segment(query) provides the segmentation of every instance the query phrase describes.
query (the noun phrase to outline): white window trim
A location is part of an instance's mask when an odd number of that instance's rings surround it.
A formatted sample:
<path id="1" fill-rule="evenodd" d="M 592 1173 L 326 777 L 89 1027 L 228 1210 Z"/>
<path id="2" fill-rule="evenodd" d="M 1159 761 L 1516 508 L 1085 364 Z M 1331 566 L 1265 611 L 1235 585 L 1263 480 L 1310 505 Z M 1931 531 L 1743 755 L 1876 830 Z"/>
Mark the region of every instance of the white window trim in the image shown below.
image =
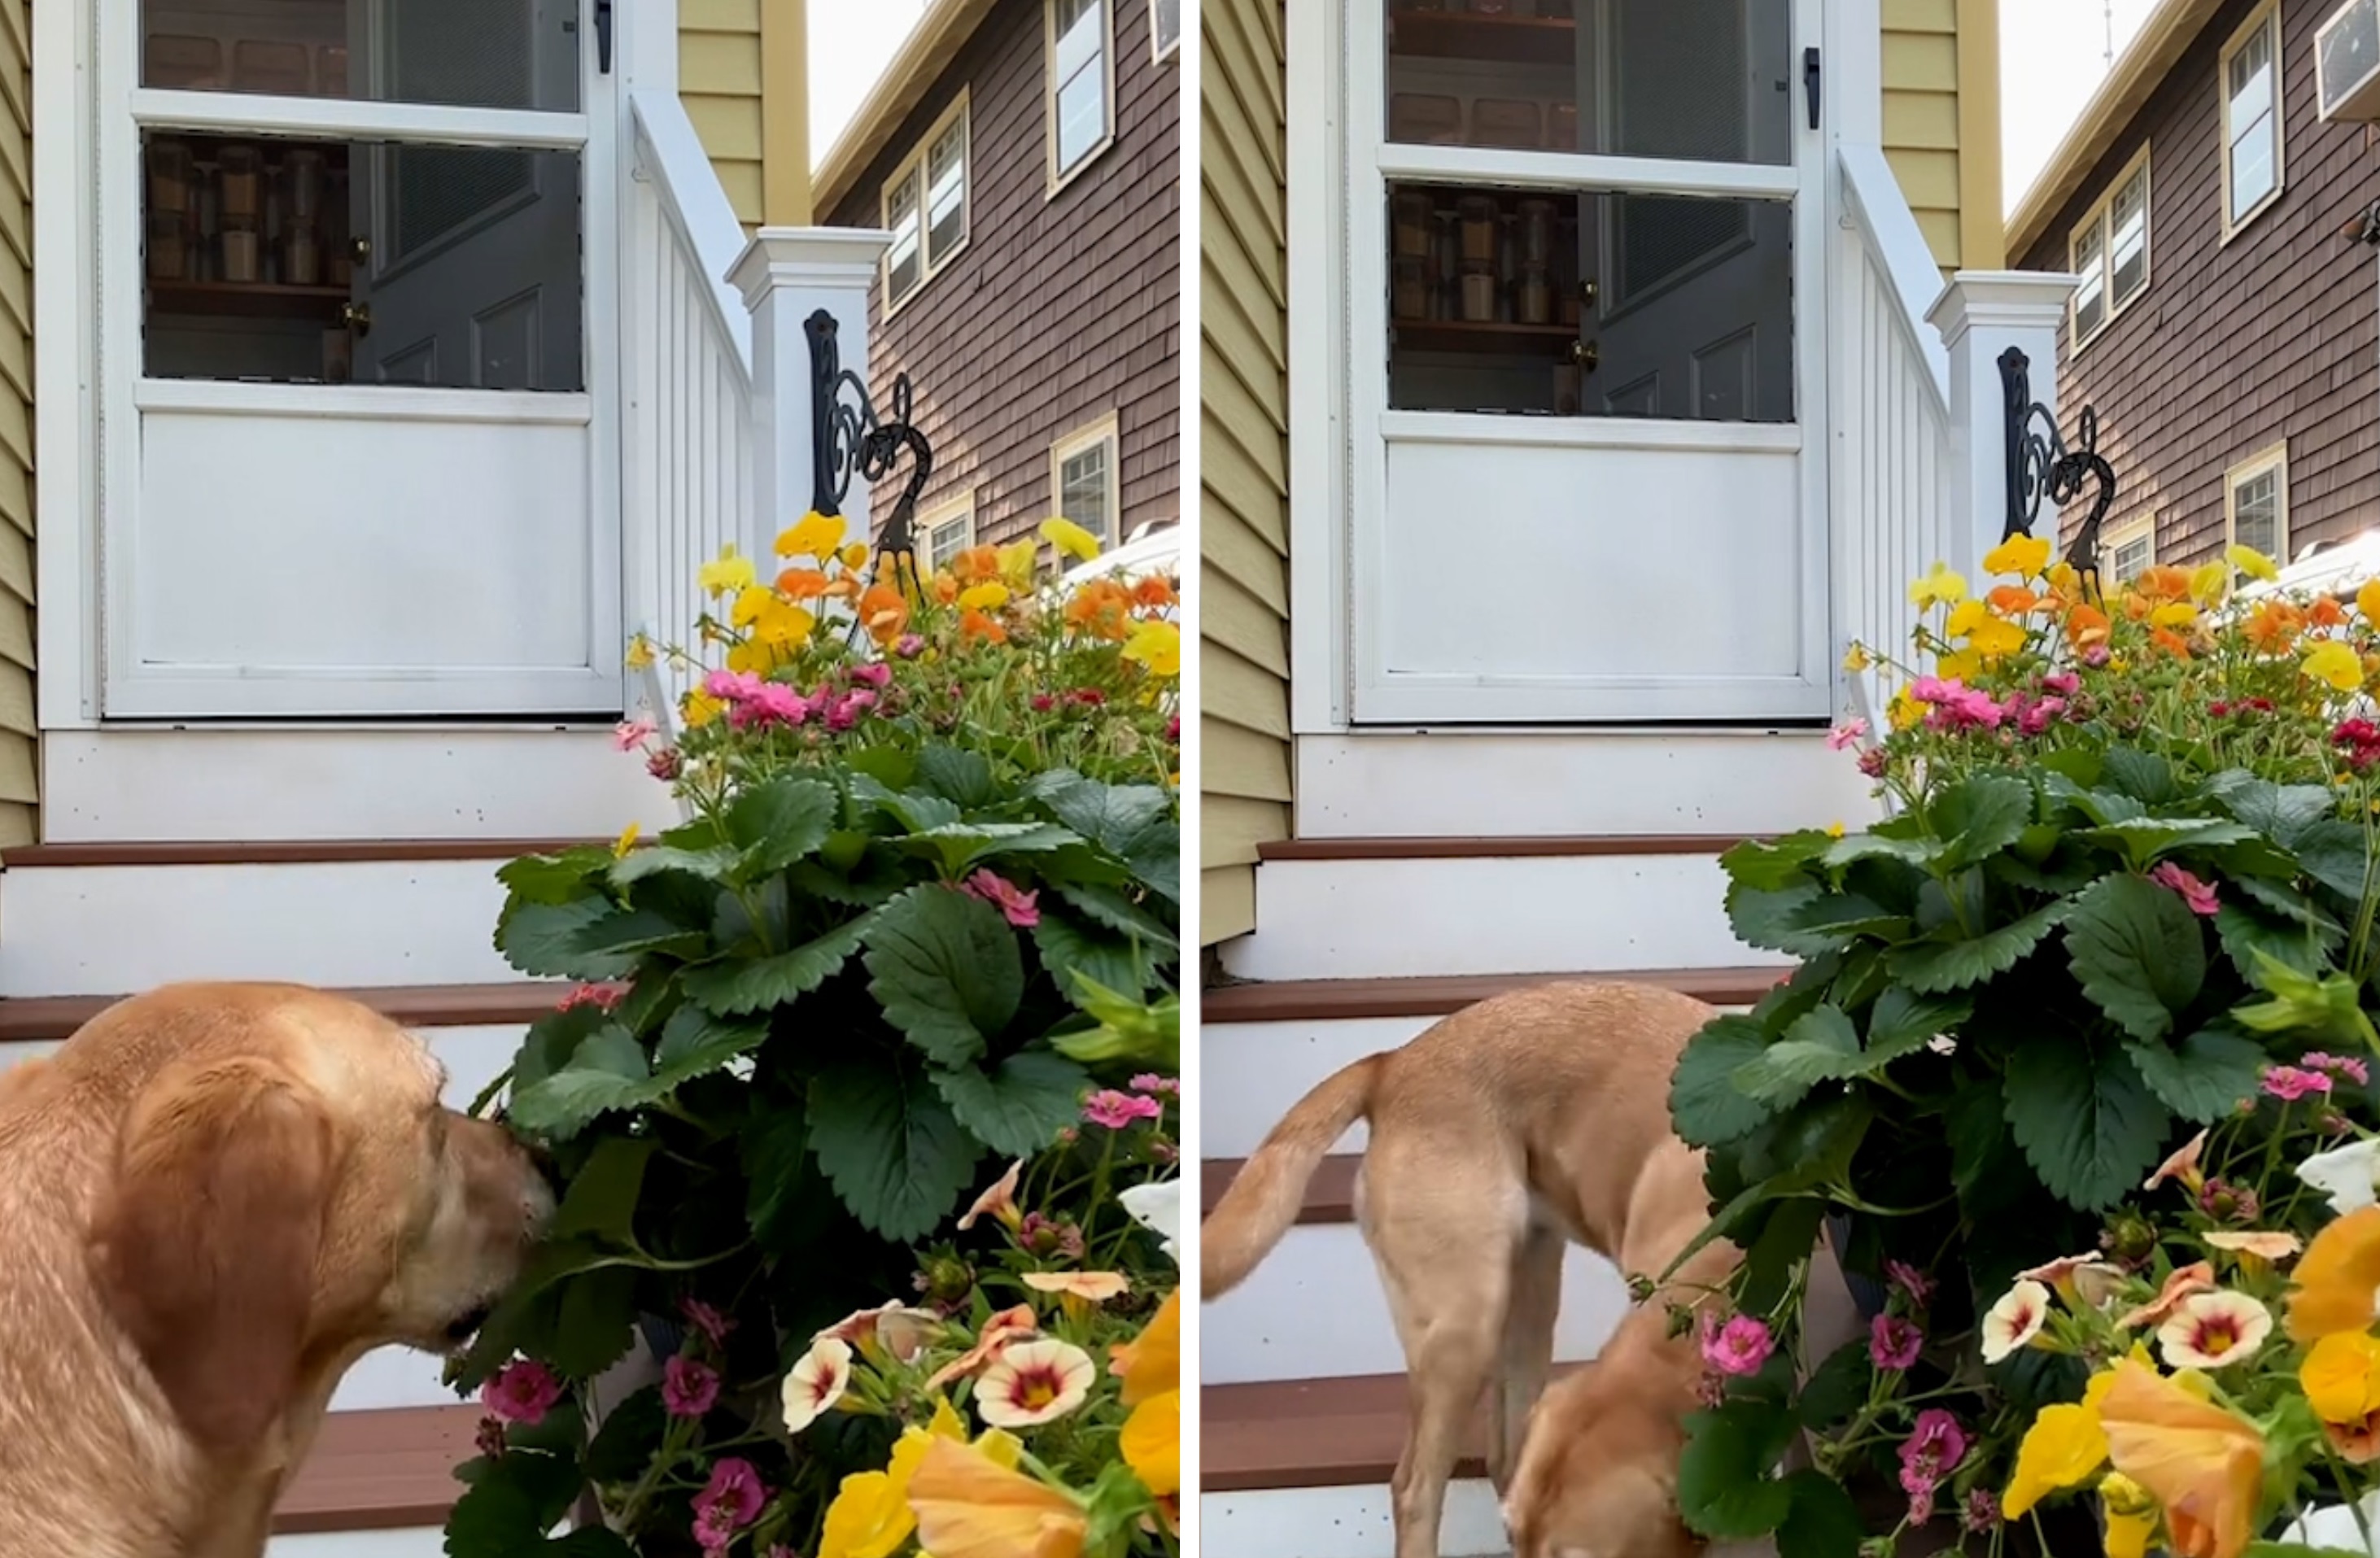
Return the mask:
<path id="1" fill-rule="evenodd" d="M 1062 468 L 1065 462 L 1089 448 L 1105 441 L 1109 448 L 1106 470 L 1108 513 L 1107 519 L 1111 534 L 1098 537 L 1102 551 L 1116 548 L 1123 527 L 1121 500 L 1120 420 L 1116 413 L 1111 412 L 1096 421 L 1078 427 L 1052 442 L 1050 452 L 1050 513 L 1073 520 L 1062 512 Z"/>
<path id="2" fill-rule="evenodd" d="M 2277 0 L 2266 0 L 2232 35 L 2219 54 L 2216 82 L 2218 103 L 2221 243 L 2227 244 L 2277 202 L 2286 189 L 2284 61 Z M 2272 75 L 2272 129 L 2274 180 L 2273 188 L 2236 222 L 2232 216 L 2232 142 L 2229 70 L 2231 60 L 2259 31 L 2270 30 L 2270 67 Z"/>
<path id="3" fill-rule="evenodd" d="M 2275 475 L 2277 508 L 2273 561 L 2284 566 L 2289 562 L 2291 524 L 2288 450 L 2286 439 L 2262 450 L 2226 470 L 2224 480 L 2224 516 L 2226 547 L 2238 544 L 2236 530 L 2236 492 L 2241 484 L 2269 471 Z"/>
<path id="4" fill-rule="evenodd" d="M 913 522 L 913 554 L 919 555 L 924 565 L 920 572 L 931 572 L 932 538 L 935 532 L 960 519 L 965 521 L 965 537 L 960 546 L 961 551 L 976 545 L 976 494 L 972 488 L 941 501 L 918 513 Z"/>
<path id="5" fill-rule="evenodd" d="M 1152 63 L 1158 65 L 1177 57 L 1181 51 L 1182 39 L 1178 32 L 1171 46 L 1161 45 L 1159 39 L 1156 16 L 1159 0 L 1148 0 Z M 1193 0 L 1181 0 L 1184 9 L 1193 4 Z M 1181 26 L 1186 29 L 1187 18 L 1181 18 Z"/>
<path id="6" fill-rule="evenodd" d="M 1067 170 L 1059 168 L 1056 49 L 1057 42 L 1056 0 L 1044 0 L 1045 50 L 1043 108 L 1047 183 L 1046 199 L 1053 199 L 1115 145 L 1116 134 L 1115 10 L 1118 0 L 1098 0 L 1105 33 L 1101 50 L 1103 130 L 1099 139 Z"/>
<path id="7" fill-rule="evenodd" d="M 2155 284 L 2155 221 L 2154 211 L 2155 179 L 2151 156 L 2153 142 L 2144 141 L 2137 153 L 2107 183 L 2097 200 L 2069 233 L 2069 271 L 2077 270 L 2074 255 L 2079 237 L 2096 227 L 2100 237 L 2099 264 L 2103 280 L 2102 296 L 2107 302 L 2100 324 L 2086 336 L 2080 332 L 2075 303 L 2069 301 L 2069 324 L 2073 354 L 2077 354 L 2108 330 L 2131 303 L 2148 295 Z M 2111 214 L 2114 199 L 2138 175 L 2143 177 L 2143 279 L 2138 290 L 2119 304 L 2115 297 Z"/>
<path id="8" fill-rule="evenodd" d="M 896 301 L 892 293 L 890 251 L 880 263 L 887 320 L 925 292 L 931 281 L 968 248 L 972 235 L 975 160 L 969 90 L 963 86 L 954 102 L 933 122 L 880 188 L 880 224 L 889 228 L 890 196 L 913 176 L 917 185 L 917 203 L 919 278 L 915 287 Z M 964 123 L 966 143 L 961 234 L 956 243 L 939 257 L 932 254 L 929 237 L 929 152 L 954 123 Z"/>
<path id="9" fill-rule="evenodd" d="M 2148 541 L 2148 556 L 2143 567 L 2154 567 L 2156 562 L 2156 538 L 2155 517 L 2152 513 L 2127 522 L 2103 534 L 2098 545 L 2103 568 L 2120 548 L 2143 537 Z"/>

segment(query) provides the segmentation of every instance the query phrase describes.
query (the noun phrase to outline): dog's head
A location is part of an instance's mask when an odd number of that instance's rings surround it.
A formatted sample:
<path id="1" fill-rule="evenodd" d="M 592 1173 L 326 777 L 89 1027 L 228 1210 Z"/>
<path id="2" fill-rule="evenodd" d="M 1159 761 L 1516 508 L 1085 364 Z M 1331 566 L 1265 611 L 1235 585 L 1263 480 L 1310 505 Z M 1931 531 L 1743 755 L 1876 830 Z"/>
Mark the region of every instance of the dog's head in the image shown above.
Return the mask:
<path id="1" fill-rule="evenodd" d="M 1520 1458 L 1502 1507 L 1514 1558 L 1699 1558 L 1705 1544 L 1683 1525 L 1676 1503 L 1677 1470 L 1685 1438 L 1675 1404 L 1626 1370 L 1592 1364 L 1550 1386 L 1531 1415 Z"/>
<path id="2" fill-rule="evenodd" d="M 418 1038 L 362 1008 L 312 993 L 236 990 L 212 1009 L 203 986 L 167 994 L 155 1021 L 184 1031 L 186 1042 L 164 1046 L 120 1009 L 73 1042 L 117 1045 L 134 1069 L 112 1169 L 101 1184 L 89 1235 L 93 1286 L 195 1440 L 225 1455 L 251 1446 L 295 1401 L 326 1392 L 362 1352 L 393 1342 L 440 1351 L 465 1342 L 519 1269 L 554 1205 L 542 1176 L 504 1129 L 443 1106 L 443 1070 Z M 115 1057 L 78 1057 L 103 1069 Z"/>

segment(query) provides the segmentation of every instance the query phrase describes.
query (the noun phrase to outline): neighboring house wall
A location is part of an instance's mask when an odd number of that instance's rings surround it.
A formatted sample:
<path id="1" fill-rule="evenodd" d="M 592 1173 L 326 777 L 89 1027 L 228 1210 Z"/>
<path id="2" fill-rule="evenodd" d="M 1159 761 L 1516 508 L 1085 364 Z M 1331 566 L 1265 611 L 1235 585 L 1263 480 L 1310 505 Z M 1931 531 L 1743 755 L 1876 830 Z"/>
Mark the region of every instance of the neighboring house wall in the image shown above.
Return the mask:
<path id="1" fill-rule="evenodd" d="M 806 0 L 679 0 L 680 96 L 740 221 L 749 229 L 759 224 L 805 225 L 809 223 Z"/>
<path id="2" fill-rule="evenodd" d="M 1200 626 L 1201 646 L 1202 946 L 1254 930 L 1256 846 L 1290 836 L 1292 742 L 1289 734 L 1285 113 L 1283 17 L 1280 0 L 1204 0 L 1201 123 L 1202 245 Z"/>
<path id="3" fill-rule="evenodd" d="M 2226 535 L 2225 472 L 2286 439 L 2288 447 L 2288 550 L 2351 535 L 2380 520 L 2377 330 L 2374 250 L 2343 233 L 2380 194 L 2380 162 L 2362 124 L 2323 124 L 2318 116 L 2313 36 L 2332 7 L 2306 0 L 2282 4 L 2283 189 L 2276 203 L 2223 241 L 2219 53 L 2256 6 L 2234 0 L 2219 7 L 2021 260 L 2024 269 L 2065 271 L 2071 230 L 2149 142 L 2149 284 L 2076 354 L 2068 327 L 2060 332 L 2058 394 L 2070 440 L 2082 406 L 2096 407 L 2100 443 L 2119 480 L 2102 534 L 2115 533 L 2154 515 L 2157 562 L 2199 563 L 2221 550 Z M 2082 512 L 2078 502 L 2063 515 L 2070 537 Z"/>
<path id="4" fill-rule="evenodd" d="M 2003 265 L 1999 128 L 1998 0 L 1884 0 L 1882 45 L 1884 139 L 1888 160 L 1938 262 L 1945 269 L 1998 269 Z"/>
<path id="5" fill-rule="evenodd" d="M 31 290 L 30 0 L 0 0 L 0 848 L 30 842 L 37 837 L 37 740 L 33 686 L 33 608 L 32 302 Z"/>
<path id="6" fill-rule="evenodd" d="M 880 226 L 883 187 L 964 91 L 968 96 L 967 241 L 887 319 L 881 273 L 870 293 L 870 397 L 886 413 L 894 378 L 907 372 L 915 391 L 914 419 L 934 447 L 933 478 L 919 499 L 921 514 L 972 494 L 976 541 L 1013 541 L 1053 513 L 1051 446 L 1111 414 L 1117 420 L 1121 539 L 1148 523 L 1180 519 L 1180 51 L 1160 62 L 1151 60 L 1150 0 L 1114 0 L 1114 139 L 1052 195 L 1049 189 L 1046 14 L 1042 0 L 1000 0 L 831 209 L 831 225 Z"/>

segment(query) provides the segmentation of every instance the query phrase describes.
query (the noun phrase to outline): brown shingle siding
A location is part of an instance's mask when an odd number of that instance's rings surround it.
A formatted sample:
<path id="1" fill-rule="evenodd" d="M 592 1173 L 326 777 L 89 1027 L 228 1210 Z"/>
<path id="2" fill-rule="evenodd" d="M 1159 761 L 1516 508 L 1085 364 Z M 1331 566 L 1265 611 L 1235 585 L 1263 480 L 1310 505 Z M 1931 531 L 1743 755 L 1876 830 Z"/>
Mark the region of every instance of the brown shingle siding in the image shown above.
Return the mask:
<path id="1" fill-rule="evenodd" d="M 1052 199 L 1048 193 L 1043 0 L 1001 0 L 827 220 L 839 225 L 879 225 L 882 185 L 964 88 L 970 101 L 970 236 L 965 249 L 886 320 L 880 280 L 871 296 L 871 392 L 881 406 L 898 372 L 912 376 L 917 423 L 935 446 L 935 470 L 922 507 L 973 489 L 978 540 L 1003 541 L 1026 534 L 1052 511 L 1048 453 L 1053 441 L 1111 413 L 1117 417 L 1122 530 L 1180 516 L 1179 56 L 1151 62 L 1148 0 L 1114 0 L 1115 140 Z"/>
<path id="2" fill-rule="evenodd" d="M 2380 156 L 2362 125 L 2322 123 L 2317 114 L 2313 37 L 2328 9 L 2312 0 L 2281 0 L 2285 188 L 2277 202 L 2223 244 L 2219 51 L 2256 6 L 2247 0 L 2224 5 L 2022 263 L 2029 269 L 2064 270 L 2070 232 L 2147 139 L 2152 147 L 2150 288 L 2076 357 L 2060 330 L 2060 401 L 2070 439 L 2082 405 L 2096 405 L 2102 446 L 2120 477 L 2108 527 L 2154 512 L 2160 562 L 2201 562 L 2223 542 L 2225 470 L 2285 438 L 2289 451 L 2289 547 L 2344 538 L 2380 523 L 2380 274 L 2374 250 L 2341 235 L 2342 228 L 2380 196 Z M 2068 535 L 2083 510 L 2069 508 Z"/>

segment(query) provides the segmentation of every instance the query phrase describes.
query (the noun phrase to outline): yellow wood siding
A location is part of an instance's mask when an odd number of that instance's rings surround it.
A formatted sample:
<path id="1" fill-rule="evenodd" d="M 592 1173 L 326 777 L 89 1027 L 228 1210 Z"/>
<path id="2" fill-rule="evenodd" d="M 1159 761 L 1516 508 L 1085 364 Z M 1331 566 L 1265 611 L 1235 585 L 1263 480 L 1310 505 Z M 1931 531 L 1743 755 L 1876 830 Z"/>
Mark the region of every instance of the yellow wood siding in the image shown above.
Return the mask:
<path id="1" fill-rule="evenodd" d="M 37 832 L 37 738 L 34 701 L 32 368 L 30 174 L 30 0 L 0 0 L 0 847 L 33 842 Z"/>
<path id="2" fill-rule="evenodd" d="M 762 0 L 682 0 L 680 10 L 680 94 L 688 115 L 721 178 L 736 216 L 748 229 L 762 223 L 764 211 L 763 149 L 765 144 L 763 105 L 764 68 Z"/>
<path id="3" fill-rule="evenodd" d="M 1289 835 L 1292 746 L 1289 727 L 1285 117 L 1285 71 L 1281 0 L 1206 0 L 1200 8 L 1205 63 L 1201 103 L 1201 413 L 1200 576 L 1202 946 L 1253 930 L 1256 847 Z"/>
<path id="4" fill-rule="evenodd" d="M 2005 260 L 2001 237 L 1997 0 L 1884 0 L 1882 49 L 1883 127 L 1887 155 L 1938 262 L 1945 269 L 2000 269 Z"/>

